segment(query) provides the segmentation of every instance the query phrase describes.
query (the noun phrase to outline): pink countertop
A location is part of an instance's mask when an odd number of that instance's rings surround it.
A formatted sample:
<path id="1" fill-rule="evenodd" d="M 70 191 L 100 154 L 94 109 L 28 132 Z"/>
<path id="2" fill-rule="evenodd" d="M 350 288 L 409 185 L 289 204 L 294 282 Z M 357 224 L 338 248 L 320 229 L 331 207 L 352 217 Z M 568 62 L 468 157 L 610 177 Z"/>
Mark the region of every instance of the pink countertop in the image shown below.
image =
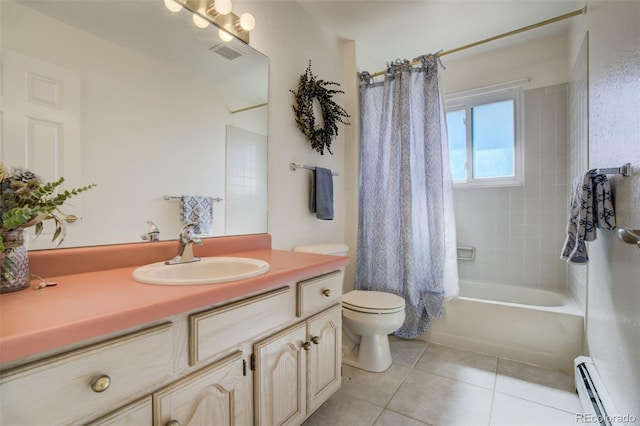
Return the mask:
<path id="1" fill-rule="evenodd" d="M 349 257 L 319 255 L 271 249 L 269 234 L 255 236 L 215 238 L 206 241 L 204 246 L 195 248 L 195 254 L 201 256 L 223 255 L 255 258 L 269 262 L 271 271 L 261 276 L 239 281 L 218 284 L 185 286 L 169 286 L 142 284 L 131 279 L 131 272 L 139 265 L 167 259 L 175 255 L 176 242 L 152 243 L 56 250 L 31 253 L 31 271 L 59 285 L 37 290 L 29 289 L 0 295 L 0 363 L 7 362 L 182 313 L 273 289 L 281 285 L 337 269 L 349 263 Z M 34 280 L 31 287 L 38 283 Z"/>

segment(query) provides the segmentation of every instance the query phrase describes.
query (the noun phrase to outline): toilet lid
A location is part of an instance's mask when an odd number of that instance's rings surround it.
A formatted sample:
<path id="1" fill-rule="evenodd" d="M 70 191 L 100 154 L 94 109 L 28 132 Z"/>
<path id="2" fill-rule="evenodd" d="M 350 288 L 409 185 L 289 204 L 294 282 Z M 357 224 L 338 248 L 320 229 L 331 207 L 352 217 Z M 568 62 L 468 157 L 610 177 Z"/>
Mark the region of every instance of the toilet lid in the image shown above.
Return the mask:
<path id="1" fill-rule="evenodd" d="M 396 295 L 390 293 L 375 291 L 371 291 L 353 290 L 343 295 L 342 300 L 343 307 L 344 306 L 351 309 L 367 312 L 376 311 L 381 311 L 385 312 L 392 311 L 396 311 L 404 308 L 405 304 L 404 299 Z"/>

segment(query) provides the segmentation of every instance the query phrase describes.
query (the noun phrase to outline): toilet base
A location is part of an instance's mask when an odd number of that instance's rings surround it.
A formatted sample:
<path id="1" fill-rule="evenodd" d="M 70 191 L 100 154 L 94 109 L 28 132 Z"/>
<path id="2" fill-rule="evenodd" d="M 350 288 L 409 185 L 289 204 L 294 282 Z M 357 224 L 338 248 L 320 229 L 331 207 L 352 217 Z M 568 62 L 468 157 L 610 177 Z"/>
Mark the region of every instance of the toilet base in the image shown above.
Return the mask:
<path id="1" fill-rule="evenodd" d="M 364 370 L 372 372 L 382 372 L 388 369 L 391 365 L 392 361 L 389 344 L 388 335 L 370 335 L 368 336 L 362 336 L 356 352 L 352 353 L 343 354 L 342 363 L 348 365 Z"/>

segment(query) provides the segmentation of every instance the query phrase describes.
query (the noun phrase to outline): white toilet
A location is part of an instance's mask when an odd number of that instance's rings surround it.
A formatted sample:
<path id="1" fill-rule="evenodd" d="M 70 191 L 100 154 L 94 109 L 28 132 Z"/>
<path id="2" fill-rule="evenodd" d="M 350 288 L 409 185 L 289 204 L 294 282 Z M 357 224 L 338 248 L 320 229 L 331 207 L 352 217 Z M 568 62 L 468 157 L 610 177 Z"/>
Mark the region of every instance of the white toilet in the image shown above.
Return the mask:
<path id="1" fill-rule="evenodd" d="M 372 372 L 382 372 L 389 368 L 392 362 L 389 345 L 388 334 L 392 333 L 402 326 L 405 318 L 405 299 L 391 293 L 372 291 L 353 290 L 343 295 L 342 299 L 343 325 L 343 364 L 349 365 Z M 347 256 L 348 248 L 345 244 L 317 244 L 295 247 L 293 251 L 322 254 Z"/>

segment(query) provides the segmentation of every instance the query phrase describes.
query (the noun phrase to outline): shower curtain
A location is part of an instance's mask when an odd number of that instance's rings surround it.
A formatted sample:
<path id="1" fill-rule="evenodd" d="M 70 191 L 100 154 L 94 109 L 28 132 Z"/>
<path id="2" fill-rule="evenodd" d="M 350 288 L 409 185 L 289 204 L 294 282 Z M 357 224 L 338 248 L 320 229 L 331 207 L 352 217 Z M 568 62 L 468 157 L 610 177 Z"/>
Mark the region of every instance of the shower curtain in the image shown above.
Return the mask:
<path id="1" fill-rule="evenodd" d="M 457 295 L 458 287 L 455 226 L 449 156 L 444 107 L 439 87 L 438 71 L 439 61 L 431 55 L 422 57 L 420 66 L 412 67 L 407 61 L 391 64 L 386 72 L 384 82 L 372 82 L 366 72 L 361 74 L 361 136 L 359 222 L 355 289 L 374 290 L 397 294 L 405 299 L 406 318 L 404 324 L 395 334 L 404 338 L 415 338 L 428 330 L 431 320 L 443 316 L 443 297 Z"/>

